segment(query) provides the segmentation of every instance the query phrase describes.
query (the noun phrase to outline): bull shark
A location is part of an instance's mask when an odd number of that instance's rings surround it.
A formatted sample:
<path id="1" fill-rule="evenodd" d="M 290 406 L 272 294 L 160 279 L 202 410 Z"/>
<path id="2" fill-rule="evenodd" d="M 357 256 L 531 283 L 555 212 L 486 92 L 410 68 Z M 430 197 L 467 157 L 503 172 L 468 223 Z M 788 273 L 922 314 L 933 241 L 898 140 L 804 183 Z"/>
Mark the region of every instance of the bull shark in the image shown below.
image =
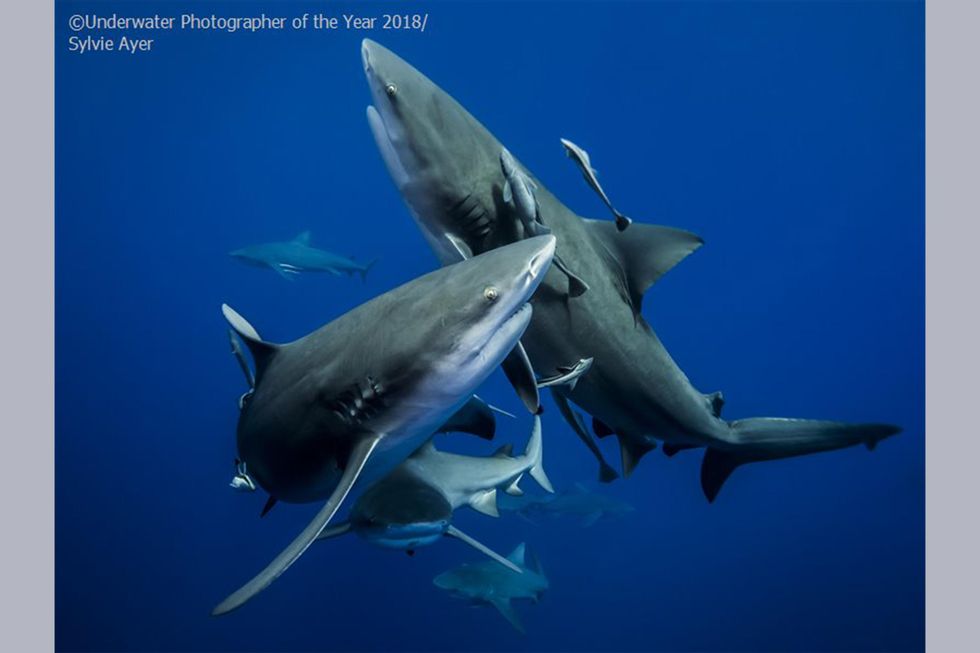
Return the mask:
<path id="1" fill-rule="evenodd" d="M 635 223 L 622 233 L 612 222 L 581 218 L 563 204 L 515 158 L 515 163 L 534 182 L 539 217 L 557 239 L 557 254 L 590 286 L 590 291 L 572 299 L 568 292 L 568 279 L 556 271 L 550 272 L 535 296 L 535 316 L 521 341 L 534 368 L 546 376 L 570 361 L 593 358 L 592 368 L 574 386 L 554 387 L 552 393 L 564 417 L 599 460 L 601 481 L 612 477 L 594 441 L 569 404 L 570 400 L 589 413 L 597 436 L 615 435 L 619 440 L 624 477 L 630 475 L 642 457 L 662 441 L 668 455 L 685 448 L 706 448 L 701 469 L 701 489 L 712 502 L 727 479 L 739 465 L 864 445 L 871 450 L 880 440 L 900 432 L 897 426 L 875 423 L 853 424 L 829 421 L 775 418 L 722 419 L 722 393 L 703 394 L 693 386 L 641 314 L 644 293 L 667 272 L 704 243 L 694 233 L 663 226 Z M 391 176 L 426 239 L 444 264 L 458 259 L 460 250 L 475 254 L 520 240 L 520 220 L 503 196 L 499 154 L 505 147 L 452 97 L 400 57 L 370 39 L 362 42 L 362 60 L 373 103 L 367 110 L 368 123 Z"/>
<path id="2" fill-rule="evenodd" d="M 540 236 L 424 275 L 357 307 L 299 340 L 281 346 L 262 340 L 255 329 L 229 306 L 222 306 L 227 321 L 252 352 L 255 388 L 241 409 L 237 430 L 238 458 L 247 465 L 249 476 L 275 499 L 295 503 L 325 501 L 313 520 L 265 569 L 215 607 L 212 614 L 220 615 L 237 608 L 268 586 L 303 554 L 328 524 L 358 479 L 366 486 L 398 465 L 467 402 L 475 389 L 511 351 L 530 321 L 532 309 L 528 302 L 549 267 L 555 248 L 554 236 Z"/>
<path id="3" fill-rule="evenodd" d="M 514 599 L 528 599 L 537 603 L 550 585 L 536 556 L 532 553 L 528 554 L 531 562 L 525 563 L 525 544 L 521 543 L 507 556 L 508 560 L 521 569 L 521 574 L 490 561 L 467 563 L 442 573 L 435 577 L 433 582 L 436 587 L 448 591 L 452 596 L 466 601 L 474 605 L 490 605 L 496 608 L 516 630 L 524 635 L 525 631 L 512 604 Z"/>
<path id="4" fill-rule="evenodd" d="M 230 256 L 249 265 L 260 267 L 267 267 L 275 271 L 287 280 L 292 280 L 302 273 L 311 272 L 325 272 L 339 277 L 343 272 L 349 275 L 359 274 L 364 281 L 368 272 L 377 260 L 361 265 L 354 260 L 311 246 L 311 231 L 304 231 L 291 240 L 280 242 L 272 242 L 244 247 L 230 252 Z"/>
<path id="5" fill-rule="evenodd" d="M 513 512 L 530 521 L 535 521 L 540 518 L 559 517 L 572 517 L 578 519 L 582 527 L 589 527 L 604 519 L 616 519 L 636 510 L 632 505 L 609 496 L 591 491 L 581 483 L 575 483 L 570 488 L 553 495 L 533 495 L 527 494 L 517 497 L 507 497 L 506 501 L 500 501 L 499 510 Z"/>
<path id="6" fill-rule="evenodd" d="M 354 504 L 349 520 L 325 530 L 318 539 L 328 539 L 351 531 L 367 541 L 384 547 L 405 550 L 412 555 L 417 547 L 433 544 L 445 535 L 461 540 L 500 563 L 520 573 L 520 568 L 452 525 L 453 510 L 467 505 L 480 513 L 499 517 L 497 506 L 497 489 L 503 489 L 509 494 L 523 493 L 517 485 L 526 472 L 547 491 L 554 491 L 542 467 L 542 442 L 540 417 L 535 414 L 533 428 L 524 455 L 513 457 L 508 444 L 489 457 L 464 456 L 436 450 L 432 438 L 389 474 L 366 490 Z"/>

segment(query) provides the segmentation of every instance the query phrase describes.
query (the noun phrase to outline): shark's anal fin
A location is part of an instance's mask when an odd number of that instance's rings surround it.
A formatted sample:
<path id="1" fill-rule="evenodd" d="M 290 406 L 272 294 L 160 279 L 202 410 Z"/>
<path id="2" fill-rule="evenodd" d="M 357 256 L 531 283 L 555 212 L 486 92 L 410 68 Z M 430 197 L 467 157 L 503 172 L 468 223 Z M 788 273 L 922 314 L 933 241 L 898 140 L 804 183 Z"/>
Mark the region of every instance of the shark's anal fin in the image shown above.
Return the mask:
<path id="1" fill-rule="evenodd" d="M 524 573 L 521 568 L 506 558 L 498 554 L 489 548 L 473 538 L 467 535 L 455 527 L 450 525 L 446 531 L 446 535 L 457 539 L 469 545 L 504 566 L 518 573 Z"/>
<path id="2" fill-rule="evenodd" d="M 730 453 L 716 449 L 707 448 L 702 462 L 700 479 L 703 492 L 709 503 L 713 502 L 717 496 L 722 486 L 732 473 L 741 463 L 738 457 Z"/>
<path id="3" fill-rule="evenodd" d="M 599 464 L 599 481 L 603 483 L 610 483 L 620 476 L 605 460 L 597 445 L 582 423 L 581 418 L 573 411 L 566 398 L 554 389 L 552 395 L 560 413 L 576 434 L 592 453 Z"/>
<path id="4" fill-rule="evenodd" d="M 294 563 L 320 535 L 346 498 L 379 441 L 379 436 L 364 437 L 354 446 L 338 485 L 324 505 L 307 527 L 264 569 L 247 583 L 216 606 L 212 611 L 212 616 L 223 615 L 241 606 L 272 583 Z"/>
<path id="5" fill-rule="evenodd" d="M 640 310 L 643 294 L 662 276 L 703 244 L 703 240 L 691 232 L 659 225 L 635 224 L 626 232 L 621 232 L 609 221 L 584 220 L 590 232 L 621 265 L 630 297 L 636 311 Z"/>
<path id="6" fill-rule="evenodd" d="M 502 363 L 502 368 L 506 376 L 529 412 L 537 414 L 540 408 L 540 400 L 537 383 L 532 366 L 522 344 L 518 341 L 515 347 Z"/>
<path id="7" fill-rule="evenodd" d="M 477 493 L 472 496 L 469 502 L 470 507 L 477 511 L 492 517 L 499 517 L 499 512 L 496 501 L 496 488 Z"/>

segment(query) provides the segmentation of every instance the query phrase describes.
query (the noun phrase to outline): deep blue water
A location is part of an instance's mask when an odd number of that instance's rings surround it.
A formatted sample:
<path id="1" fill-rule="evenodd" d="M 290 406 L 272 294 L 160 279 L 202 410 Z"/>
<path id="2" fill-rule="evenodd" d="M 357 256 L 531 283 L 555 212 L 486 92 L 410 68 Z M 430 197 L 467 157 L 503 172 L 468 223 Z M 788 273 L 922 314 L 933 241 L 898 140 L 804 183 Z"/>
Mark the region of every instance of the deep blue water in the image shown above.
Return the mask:
<path id="1" fill-rule="evenodd" d="M 426 33 L 160 34 L 152 52 L 138 55 L 68 53 L 66 20 L 72 13 L 133 14 L 135 3 L 58 3 L 56 28 L 56 354 L 56 625 L 59 650 L 922 650 L 924 639 L 924 9 L 915 2 L 487 3 L 411 3 L 431 15 Z M 409 558 L 347 537 L 314 547 L 270 589 L 235 614 L 209 618 L 210 607 L 266 564 L 310 520 L 316 506 L 281 505 L 259 521 L 264 494 L 242 495 L 229 490 L 241 375 L 230 354 L 219 304 L 230 302 L 272 340 L 290 340 L 437 265 L 384 170 L 363 115 L 370 98 L 361 70 L 359 39 L 367 35 L 396 50 L 466 105 L 568 205 L 583 215 L 608 216 L 560 150 L 561 135 L 587 146 L 618 208 L 637 219 L 690 229 L 707 244 L 654 286 L 643 311 L 675 358 L 701 391 L 725 390 L 727 418 L 770 415 L 895 422 L 905 430 L 870 454 L 862 448 L 749 466 L 736 472 L 714 505 L 705 503 L 698 484 L 699 453 L 648 454 L 633 477 L 602 489 L 638 508 L 625 519 L 582 530 L 571 521 L 532 525 L 459 511 L 460 526 L 504 553 L 523 540 L 538 552 L 552 586 L 542 604 L 517 606 L 529 633 L 522 637 L 491 609 L 470 609 L 432 586 L 433 576 L 476 555 L 458 542 L 444 541 Z M 231 260 L 226 252 L 242 245 L 291 237 L 306 228 L 326 250 L 381 261 L 366 280 L 311 276 L 291 282 Z M 545 419 L 545 465 L 556 486 L 594 478 L 595 462 L 560 419 L 548 398 Z M 386 5 L 367 3 L 292 4 L 198 3 L 198 13 L 382 12 Z M 516 412 L 521 406 L 499 372 L 480 394 Z M 501 420 L 497 439 L 524 445 L 530 419 Z M 488 454 L 492 447 L 463 435 L 439 445 Z M 138 13 L 180 14 L 182 5 L 145 2 Z M 611 462 L 619 459 L 611 438 L 601 443 Z"/>

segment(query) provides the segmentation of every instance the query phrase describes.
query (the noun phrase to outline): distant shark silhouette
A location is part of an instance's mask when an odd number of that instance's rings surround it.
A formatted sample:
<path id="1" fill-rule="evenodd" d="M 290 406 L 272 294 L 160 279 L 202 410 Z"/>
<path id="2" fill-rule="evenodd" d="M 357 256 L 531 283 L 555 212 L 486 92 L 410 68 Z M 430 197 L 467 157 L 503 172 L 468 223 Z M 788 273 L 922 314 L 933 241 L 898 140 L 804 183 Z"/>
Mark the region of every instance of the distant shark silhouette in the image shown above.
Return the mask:
<path id="1" fill-rule="evenodd" d="M 701 394 L 675 363 L 640 312 L 644 293 L 667 272 L 702 244 L 700 236 L 669 227 L 635 223 L 623 232 L 610 222 L 584 219 L 571 211 L 514 158 L 513 164 L 535 184 L 536 220 L 558 239 L 557 254 L 590 290 L 570 297 L 568 276 L 554 270 L 536 293 L 534 318 L 521 342 L 534 369 L 545 376 L 575 360 L 594 358 L 591 368 L 575 385 L 552 388 L 562 413 L 600 462 L 600 480 L 615 478 L 595 444 L 568 404 L 573 401 L 593 416 L 593 428 L 599 437 L 614 435 L 619 439 L 624 476 L 629 476 L 641 458 L 661 441 L 668 456 L 682 449 L 706 447 L 700 481 L 707 500 L 714 500 L 722 485 L 738 465 L 839 449 L 861 444 L 871 449 L 881 440 L 899 432 L 898 426 L 779 418 L 722 419 L 722 393 Z M 374 104 L 367 109 L 367 119 L 385 164 L 423 234 L 444 264 L 458 260 L 461 252 L 475 255 L 520 239 L 524 222 L 502 195 L 507 181 L 499 163 L 503 145 L 454 99 L 405 61 L 371 40 L 362 41 L 362 60 Z"/>
<path id="2" fill-rule="evenodd" d="M 389 474 L 366 490 L 355 503 L 348 521 L 325 530 L 318 539 L 331 538 L 351 531 L 368 541 L 384 547 L 406 550 L 411 554 L 419 547 L 432 544 L 445 536 L 456 538 L 470 545 L 498 562 L 519 572 L 515 565 L 454 526 L 452 520 L 453 511 L 462 506 L 468 506 L 481 513 L 496 517 L 498 488 L 509 494 L 521 494 L 518 484 L 525 473 L 529 473 L 546 491 L 553 491 L 542 465 L 542 438 L 540 417 L 535 415 L 533 428 L 524 455 L 512 457 L 510 444 L 502 447 L 493 455 L 482 457 L 459 455 L 436 450 L 431 439 Z"/>
<path id="3" fill-rule="evenodd" d="M 537 603 L 550 585 L 536 556 L 530 554 L 530 563 L 525 563 L 525 543 L 521 544 L 506 558 L 521 570 L 521 574 L 489 560 L 476 563 L 467 563 L 438 575 L 433 581 L 436 586 L 449 592 L 452 596 L 477 605 L 490 605 L 496 608 L 516 630 L 523 634 L 525 630 L 512 605 L 514 599 L 528 599 Z"/>
<path id="4" fill-rule="evenodd" d="M 376 260 L 363 265 L 345 257 L 311 246 L 311 231 L 304 231 L 289 241 L 264 243 L 245 247 L 230 252 L 230 256 L 252 266 L 267 267 L 275 271 L 287 280 L 292 280 L 302 273 L 313 272 L 325 272 L 339 277 L 343 272 L 349 275 L 357 273 L 364 279 Z"/>
<path id="5" fill-rule="evenodd" d="M 469 400 L 474 390 L 515 346 L 533 313 L 528 301 L 550 265 L 555 245 L 553 236 L 541 236 L 432 272 L 373 299 L 306 336 L 289 344 L 277 345 L 262 340 L 256 330 L 230 307 L 222 307 L 227 321 L 250 349 L 255 364 L 254 389 L 244 400 L 237 429 L 238 456 L 252 478 L 275 499 L 296 503 L 326 501 L 307 528 L 258 575 L 219 604 L 212 613 L 218 616 L 239 607 L 269 585 L 298 559 L 328 524 L 356 482 L 371 483 L 401 463 Z"/>
<path id="6" fill-rule="evenodd" d="M 500 511 L 513 512 L 530 521 L 535 521 L 543 517 L 569 517 L 577 519 L 583 527 L 590 527 L 601 520 L 618 518 L 635 510 L 632 505 L 601 493 L 593 492 L 581 483 L 575 483 L 570 488 L 553 495 L 537 495 L 509 496 L 503 501 L 499 502 Z"/>

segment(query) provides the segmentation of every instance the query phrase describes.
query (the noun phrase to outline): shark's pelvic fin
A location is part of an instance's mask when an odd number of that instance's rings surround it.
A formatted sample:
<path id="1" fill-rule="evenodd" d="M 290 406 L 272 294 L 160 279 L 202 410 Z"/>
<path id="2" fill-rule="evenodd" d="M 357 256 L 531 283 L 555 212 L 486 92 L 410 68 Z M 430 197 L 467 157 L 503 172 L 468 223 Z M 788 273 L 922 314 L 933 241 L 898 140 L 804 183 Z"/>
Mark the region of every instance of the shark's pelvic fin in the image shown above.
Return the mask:
<path id="1" fill-rule="evenodd" d="M 593 417 L 592 422 L 593 430 L 597 437 L 601 439 L 615 434 L 614 430 L 603 422 L 594 416 Z"/>
<path id="2" fill-rule="evenodd" d="M 592 453 L 599 464 L 599 481 L 603 483 L 610 483 L 620 476 L 605 460 L 595 441 L 586 429 L 579 415 L 574 412 L 565 397 L 553 389 L 552 396 L 562 416 L 576 434 Z"/>
<path id="3" fill-rule="evenodd" d="M 469 505 L 475 510 L 489 516 L 499 517 L 499 513 L 496 502 L 496 489 L 494 488 L 489 490 L 478 493 L 474 495 L 470 498 Z"/>
<path id="4" fill-rule="evenodd" d="M 539 485 L 549 493 L 554 493 L 553 487 L 543 468 L 543 444 L 541 420 L 539 415 L 535 415 L 532 431 L 527 447 L 524 454 L 532 463 L 529 473 Z"/>
<path id="5" fill-rule="evenodd" d="M 703 244 L 703 240 L 693 233 L 678 229 L 658 225 L 636 224 L 626 233 L 618 231 L 615 226 L 607 221 L 584 220 L 591 234 L 620 262 L 628 288 L 628 292 L 637 312 L 640 310 L 643 294 L 664 274 Z"/>
<path id="6" fill-rule="evenodd" d="M 540 408 L 540 400 L 537 383 L 532 366 L 522 344 L 518 341 L 515 347 L 502 363 L 502 368 L 506 376 L 529 412 L 537 414 Z"/>
<path id="7" fill-rule="evenodd" d="M 445 534 L 457 539 L 467 544 L 501 564 L 506 567 L 518 573 L 523 573 L 523 570 L 511 561 L 498 554 L 478 541 L 464 533 L 450 524 Z"/>
<path id="8" fill-rule="evenodd" d="M 616 434 L 619 440 L 621 451 L 621 461 L 624 478 L 629 478 L 643 456 L 656 447 L 655 443 L 649 442 L 644 439 L 635 438 L 620 434 Z"/>
<path id="9" fill-rule="evenodd" d="M 474 394 L 461 408 L 448 419 L 438 431 L 439 433 L 460 432 L 476 435 L 481 438 L 489 440 L 493 439 L 495 435 L 496 421 L 492 407 L 479 397 Z"/>
<path id="10" fill-rule="evenodd" d="M 523 635 L 527 634 L 516 613 L 510 600 L 502 598 L 491 599 L 491 603 L 510 624 L 519 632 Z"/>
<path id="11" fill-rule="evenodd" d="M 254 382 L 257 384 L 261 378 L 262 374 L 278 350 L 280 346 L 262 340 L 258 333 L 250 323 L 227 304 L 222 304 L 222 312 L 229 325 L 245 343 L 252 355 L 255 366 Z"/>
<path id="12" fill-rule="evenodd" d="M 265 517 L 277 503 L 278 501 L 277 497 L 270 495 L 264 505 L 262 510 L 260 514 L 260 518 Z"/>
<path id="13" fill-rule="evenodd" d="M 270 585 L 298 559 L 319 536 L 340 507 L 353 486 L 379 441 L 380 436 L 371 436 L 360 440 L 352 450 L 346 467 L 337 486 L 325 504 L 306 528 L 264 569 L 251 580 L 220 603 L 212 612 L 213 616 L 223 615 L 239 607 Z"/>

